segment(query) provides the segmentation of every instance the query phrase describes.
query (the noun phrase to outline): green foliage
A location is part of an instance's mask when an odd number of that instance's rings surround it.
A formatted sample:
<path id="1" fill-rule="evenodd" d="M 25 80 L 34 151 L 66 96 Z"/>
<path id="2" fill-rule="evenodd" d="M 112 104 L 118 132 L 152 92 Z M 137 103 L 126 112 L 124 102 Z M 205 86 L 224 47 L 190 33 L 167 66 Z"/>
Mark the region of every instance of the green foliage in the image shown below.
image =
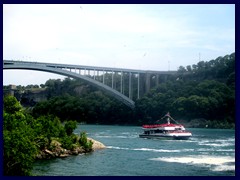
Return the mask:
<path id="1" fill-rule="evenodd" d="M 193 64 L 192 67 L 189 65 L 185 68 L 181 65 L 178 70 L 179 75 L 186 80 L 195 79 L 193 80 L 201 81 L 207 79 L 209 79 L 219 81 L 226 83 L 227 79 L 230 75 L 231 73 L 235 72 L 235 53 L 232 53 L 232 54 L 224 56 L 225 57 L 219 57 L 214 60 L 206 61 L 201 61 L 196 64 Z M 186 69 L 188 73 L 183 73 L 186 72 Z"/>
<path id="2" fill-rule="evenodd" d="M 14 114 L 15 112 L 19 112 L 21 109 L 22 108 L 20 104 L 15 97 L 11 96 L 6 96 L 5 98 L 4 96 L 3 104 L 4 102 L 4 107 L 3 107 L 5 112 L 7 113 Z"/>
<path id="3" fill-rule="evenodd" d="M 40 102 L 34 107 L 33 112 L 33 116 L 36 117 L 40 116 L 44 114 L 51 114 L 59 117 L 62 121 L 66 120 L 68 121 L 73 119 L 79 122 L 96 123 L 106 124 L 121 123 L 131 123 L 133 118 L 133 113 L 130 108 L 127 107 L 123 104 L 116 101 L 105 95 L 99 91 L 90 92 L 82 97 L 82 95 L 78 96 L 67 95 L 51 97 L 48 101 Z"/>
<path id="4" fill-rule="evenodd" d="M 148 121 L 144 123 L 149 123 L 157 119 L 167 112 L 170 111 L 173 116 L 177 118 L 182 118 L 190 120 L 190 119 L 203 118 L 211 120 L 218 119 L 223 119 L 228 116 L 234 117 L 235 108 L 231 108 L 235 106 L 234 99 L 234 91 L 229 88 L 226 84 L 211 80 L 212 81 L 206 80 L 195 84 L 195 86 L 189 85 L 193 82 L 189 82 L 176 83 L 173 87 L 173 83 L 164 83 L 159 86 L 162 86 L 151 91 L 151 93 L 142 98 L 136 102 L 136 115 L 138 119 Z M 165 90 L 161 87 L 166 87 L 169 90 Z"/>
<path id="5" fill-rule="evenodd" d="M 33 164 L 35 156 L 37 152 L 37 149 L 31 138 L 27 132 L 29 129 L 26 127 L 22 126 L 20 127 L 15 129 L 11 131 L 4 130 L 3 132 L 4 140 L 4 175 L 15 175 L 22 176 L 31 175 L 32 164 Z"/>
<path id="6" fill-rule="evenodd" d="M 85 151 L 90 152 L 92 150 L 92 146 L 93 142 L 92 141 L 87 139 L 87 137 L 86 132 L 81 132 L 80 135 L 79 144 L 83 147 Z"/>
<path id="7" fill-rule="evenodd" d="M 41 150 L 46 149 L 49 145 L 50 142 L 48 138 L 43 135 L 38 135 L 34 140 L 36 145 L 40 151 Z"/>
<path id="8" fill-rule="evenodd" d="M 64 127 L 61 122 L 56 116 L 50 115 L 41 116 L 37 118 L 34 118 L 30 115 L 23 112 L 21 105 L 17 102 L 16 98 L 7 96 L 4 100 L 3 124 L 4 156 L 3 160 L 4 174 L 5 176 L 11 175 L 26 176 L 31 175 L 31 172 L 36 155 L 42 150 L 47 149 L 54 149 L 53 143 L 51 143 L 53 139 L 57 139 L 62 143 L 62 147 L 71 150 L 79 144 L 77 135 L 73 134 L 73 130 L 77 127 L 76 121 L 72 121 L 66 122 Z M 91 144 L 92 143 L 88 142 L 83 145 L 87 152 L 91 151 Z"/>
<path id="9" fill-rule="evenodd" d="M 189 66 L 185 69 L 183 66 L 179 67 L 178 75 L 174 81 L 172 80 L 162 83 L 157 87 L 152 90 L 142 98 L 136 101 L 135 116 L 139 121 L 139 123 L 151 123 L 156 120 L 167 112 L 170 111 L 174 118 L 189 120 L 194 119 L 199 119 L 203 118 L 213 122 L 208 124 L 211 127 L 234 127 L 235 117 L 235 53 L 231 54 L 232 55 L 217 58 L 216 60 L 212 60 L 208 62 L 201 61 L 197 65 Z M 214 122 L 214 120 L 219 119 L 218 123 Z"/>
<path id="10" fill-rule="evenodd" d="M 47 115 L 49 116 L 40 116 L 40 117 L 36 119 L 35 130 L 36 128 L 35 133 L 38 135 L 42 135 L 47 138 L 48 138 L 49 142 L 51 137 L 59 137 L 63 130 L 63 126 L 61 124 L 59 119 L 58 118 L 51 115 Z"/>
<path id="11" fill-rule="evenodd" d="M 34 135 L 33 130 L 27 122 L 26 117 L 21 110 L 21 106 L 14 97 L 8 96 L 4 98 L 4 102 L 3 125 L 3 132 L 4 148 L 3 146 L 4 154 L 3 160 L 4 168 L 4 175 L 19 175 L 17 176 L 30 175 L 31 173 L 32 165 L 37 152 L 37 148 L 34 142 Z"/>
<path id="12" fill-rule="evenodd" d="M 64 127 L 66 132 L 68 136 L 72 134 L 74 130 L 74 128 L 75 130 L 77 126 L 77 122 L 75 121 L 68 121 L 66 122 Z"/>
<path id="13" fill-rule="evenodd" d="M 71 150 L 73 149 L 73 140 L 71 136 L 66 136 L 62 138 L 61 139 L 62 147 L 66 149 Z"/>

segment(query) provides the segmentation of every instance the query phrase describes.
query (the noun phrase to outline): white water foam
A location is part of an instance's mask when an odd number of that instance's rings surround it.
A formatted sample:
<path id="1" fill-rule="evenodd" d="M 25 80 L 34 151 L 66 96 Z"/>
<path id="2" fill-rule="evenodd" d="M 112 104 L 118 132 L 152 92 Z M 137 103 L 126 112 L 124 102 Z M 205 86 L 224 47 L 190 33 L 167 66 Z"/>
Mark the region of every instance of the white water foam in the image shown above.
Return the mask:
<path id="1" fill-rule="evenodd" d="M 219 149 L 217 150 L 214 151 L 223 152 L 235 152 L 235 149 Z"/>
<path id="2" fill-rule="evenodd" d="M 214 141 L 219 142 L 235 142 L 235 138 L 230 138 L 226 139 L 217 139 Z"/>
<path id="3" fill-rule="evenodd" d="M 112 149 L 127 150 L 139 151 L 143 151 L 158 152 L 185 152 L 194 151 L 194 149 L 190 149 L 174 150 L 158 149 L 142 148 L 137 148 L 133 149 L 121 147 L 111 146 L 107 146 L 107 148 Z"/>
<path id="4" fill-rule="evenodd" d="M 197 151 L 202 152 L 210 152 L 208 151 L 213 152 L 213 151 L 216 152 L 214 151 L 221 152 L 235 152 L 235 149 L 216 149 L 218 150 L 211 148 L 199 148 L 201 149 L 197 149 Z"/>
<path id="5" fill-rule="evenodd" d="M 114 146 L 108 146 L 105 148 L 112 149 L 116 149 L 125 150 L 129 150 L 129 148 L 118 147 Z"/>
<path id="6" fill-rule="evenodd" d="M 132 133 L 129 132 L 123 132 L 120 134 L 128 135 Z"/>
<path id="7" fill-rule="evenodd" d="M 171 150 L 157 149 L 143 148 L 137 148 L 132 150 L 139 151 L 145 151 L 158 152 L 182 152 L 179 150 Z"/>
<path id="8" fill-rule="evenodd" d="M 220 147 L 233 146 L 235 145 L 234 142 L 230 141 L 230 142 L 226 140 L 215 140 L 213 141 L 206 140 L 198 142 L 199 145 L 204 146 Z"/>
<path id="9" fill-rule="evenodd" d="M 112 138 L 114 136 L 101 135 L 96 135 L 96 137 L 101 138 Z"/>
<path id="10" fill-rule="evenodd" d="M 197 151 L 204 152 L 215 151 L 215 149 L 211 148 L 200 148 L 198 149 L 197 150 Z"/>
<path id="11" fill-rule="evenodd" d="M 213 165 L 215 166 L 210 169 L 213 171 L 235 171 L 235 165 L 233 165 L 231 164 L 235 164 L 235 159 L 232 157 L 228 156 L 224 157 L 214 156 L 202 155 L 200 155 L 196 156 L 178 157 L 166 157 L 152 158 L 148 160 L 171 162 L 188 164 L 197 165 L 204 165 L 204 166 L 209 165 Z M 225 164 L 230 163 L 231 165 L 227 165 Z"/>
<path id="12" fill-rule="evenodd" d="M 210 169 L 213 171 L 235 171 L 235 165 L 220 165 L 222 166 L 217 166 L 213 168 Z"/>
<path id="13" fill-rule="evenodd" d="M 207 143 L 203 144 L 199 143 L 199 145 L 212 146 L 217 147 L 221 147 L 230 146 L 233 144 L 229 143 L 220 144 L 214 143 Z"/>

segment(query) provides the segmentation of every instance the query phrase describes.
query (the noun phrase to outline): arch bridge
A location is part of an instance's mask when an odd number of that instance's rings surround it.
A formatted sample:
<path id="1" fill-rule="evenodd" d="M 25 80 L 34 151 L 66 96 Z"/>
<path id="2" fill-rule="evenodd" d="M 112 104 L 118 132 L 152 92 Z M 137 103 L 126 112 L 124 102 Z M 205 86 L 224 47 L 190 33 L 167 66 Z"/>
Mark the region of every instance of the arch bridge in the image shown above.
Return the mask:
<path id="1" fill-rule="evenodd" d="M 48 72 L 70 77 L 76 79 L 80 79 L 86 82 L 103 90 L 109 94 L 122 102 L 131 108 L 135 108 L 135 102 L 132 100 L 140 98 L 140 96 L 149 91 L 149 90 L 153 84 L 156 85 L 159 83 L 159 79 L 160 75 L 166 77 L 172 74 L 176 74 L 176 71 L 159 71 L 139 70 L 118 68 L 104 67 L 91 66 L 77 65 L 63 64 L 47 63 L 37 62 L 21 61 L 7 60 L 3 60 L 3 69 L 5 70 L 12 69 L 31 70 Z M 137 91 L 133 92 L 133 86 L 137 86 Z M 155 81 L 155 83 L 152 82 Z"/>

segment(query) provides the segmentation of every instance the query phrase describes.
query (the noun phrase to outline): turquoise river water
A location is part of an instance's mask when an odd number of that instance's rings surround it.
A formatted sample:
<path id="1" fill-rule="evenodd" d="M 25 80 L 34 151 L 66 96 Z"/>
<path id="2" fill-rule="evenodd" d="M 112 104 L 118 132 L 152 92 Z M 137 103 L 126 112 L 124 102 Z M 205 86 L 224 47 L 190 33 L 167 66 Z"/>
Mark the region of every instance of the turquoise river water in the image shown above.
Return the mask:
<path id="1" fill-rule="evenodd" d="M 39 176 L 235 176 L 235 130 L 205 129 L 196 129 L 198 128 L 186 129 L 192 132 L 193 137 L 188 140 L 163 140 L 139 138 L 138 136 L 142 131 L 141 126 L 122 126 L 100 125 L 78 125 L 77 129 L 73 132 L 78 133 L 82 131 L 86 131 L 88 136 L 103 143 L 107 149 L 98 150 L 88 154 L 74 156 L 49 160 L 38 160 L 34 165 L 33 174 Z"/>

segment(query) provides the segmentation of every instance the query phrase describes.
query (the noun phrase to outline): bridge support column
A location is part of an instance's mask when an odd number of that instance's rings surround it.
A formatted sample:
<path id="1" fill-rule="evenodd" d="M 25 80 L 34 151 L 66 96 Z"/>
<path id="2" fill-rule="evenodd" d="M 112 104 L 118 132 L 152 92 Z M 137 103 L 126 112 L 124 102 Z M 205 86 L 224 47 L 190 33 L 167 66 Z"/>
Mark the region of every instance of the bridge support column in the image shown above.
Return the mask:
<path id="1" fill-rule="evenodd" d="M 99 71 L 97 69 L 97 80 L 99 80 Z"/>
<path id="2" fill-rule="evenodd" d="M 152 76 L 148 73 L 146 73 L 146 93 L 148 93 L 150 89 L 150 76 Z"/>
<path id="3" fill-rule="evenodd" d="M 124 81 L 125 83 L 124 78 L 124 72 L 123 75 L 123 79 L 122 92 L 123 96 L 125 91 L 125 87 L 124 84 L 125 84 Z"/>
<path id="4" fill-rule="evenodd" d="M 120 91 L 123 95 L 123 72 L 121 72 L 121 80 L 120 87 Z"/>
<path id="5" fill-rule="evenodd" d="M 139 91 L 140 86 L 140 73 L 138 73 L 138 87 L 137 91 L 138 89 L 137 93 L 138 91 L 137 98 L 138 100 L 139 98 L 140 92 L 139 94 L 140 90 Z"/>
<path id="6" fill-rule="evenodd" d="M 159 84 L 159 74 L 156 74 L 156 86 L 160 85 Z"/>
<path id="7" fill-rule="evenodd" d="M 114 74 L 112 70 L 112 87 L 113 89 L 114 78 Z"/>
<path id="8" fill-rule="evenodd" d="M 132 86 L 131 83 L 132 85 L 131 81 L 131 77 L 132 73 L 130 71 L 129 73 L 129 98 L 132 99 Z"/>
<path id="9" fill-rule="evenodd" d="M 103 76 L 103 81 L 102 81 L 104 85 L 105 83 L 105 70 L 103 70 L 103 74 L 102 78 Z"/>

